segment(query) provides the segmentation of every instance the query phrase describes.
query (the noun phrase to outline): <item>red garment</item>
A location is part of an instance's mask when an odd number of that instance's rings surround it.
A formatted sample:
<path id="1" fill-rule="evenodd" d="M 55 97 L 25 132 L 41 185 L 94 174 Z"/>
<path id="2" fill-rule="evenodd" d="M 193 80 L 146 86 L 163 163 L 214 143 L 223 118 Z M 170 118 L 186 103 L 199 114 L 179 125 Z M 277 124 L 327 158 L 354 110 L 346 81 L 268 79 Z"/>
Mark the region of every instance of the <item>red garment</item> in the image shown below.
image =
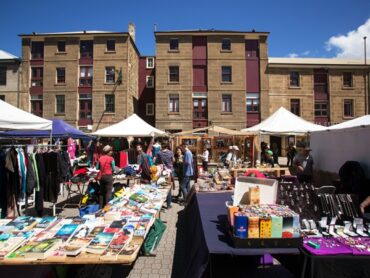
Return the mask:
<path id="1" fill-rule="evenodd" d="M 243 175 L 243 176 L 247 176 L 259 178 L 266 178 L 266 176 L 261 172 L 257 170 L 250 170 L 246 171 Z"/>
<path id="2" fill-rule="evenodd" d="M 104 155 L 99 158 L 99 167 L 102 176 L 105 175 L 111 175 L 113 174 L 112 169 L 112 161 L 114 161 L 114 159 L 112 156 Z"/>
<path id="3" fill-rule="evenodd" d="M 75 176 L 81 174 L 85 174 L 89 171 L 88 170 L 87 168 L 83 168 L 79 169 L 73 172 L 74 177 Z"/>
<path id="4" fill-rule="evenodd" d="M 126 152 L 121 151 L 120 154 L 120 163 L 119 167 L 122 168 L 126 167 L 127 165 L 128 167 L 128 153 Z"/>

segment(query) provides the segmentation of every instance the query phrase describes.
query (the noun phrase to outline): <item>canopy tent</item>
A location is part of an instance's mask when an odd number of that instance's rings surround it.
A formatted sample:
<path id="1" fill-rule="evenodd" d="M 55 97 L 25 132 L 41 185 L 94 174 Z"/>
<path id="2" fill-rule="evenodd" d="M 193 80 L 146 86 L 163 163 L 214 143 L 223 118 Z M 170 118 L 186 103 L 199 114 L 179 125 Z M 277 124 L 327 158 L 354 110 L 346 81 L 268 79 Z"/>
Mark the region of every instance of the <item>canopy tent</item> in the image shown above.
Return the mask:
<path id="1" fill-rule="evenodd" d="M 20 129 L 25 130 L 52 130 L 52 121 L 44 119 L 13 106 L 1 100 L 0 101 L 0 130 L 16 130 Z"/>
<path id="2" fill-rule="evenodd" d="M 280 107 L 276 112 L 260 123 L 256 125 L 249 128 L 243 129 L 240 131 L 252 134 L 269 134 L 292 135 L 300 135 L 309 133 L 315 131 L 325 130 L 326 128 L 322 126 L 314 124 L 303 119 L 284 108 Z"/>
<path id="3" fill-rule="evenodd" d="M 226 128 L 214 125 L 212 125 L 210 126 L 201 128 L 191 129 L 193 130 L 184 131 L 172 134 L 176 136 L 189 135 L 196 133 L 205 131 L 209 131 L 221 134 L 231 135 L 235 136 L 242 135 L 249 135 L 245 133 L 240 131 L 228 129 Z"/>
<path id="4" fill-rule="evenodd" d="M 93 133 L 93 135 L 101 137 L 125 137 L 129 136 L 138 137 L 151 137 L 161 135 L 167 135 L 164 131 L 159 130 L 147 123 L 134 113 L 133 115 L 122 121 L 106 128 L 100 129 Z"/>
<path id="5" fill-rule="evenodd" d="M 326 128 L 326 130 L 336 130 L 350 128 L 361 127 L 365 127 L 370 126 L 370 115 L 366 115 L 350 120 L 346 121 L 342 123 L 330 126 L 331 127 Z"/>
<path id="6" fill-rule="evenodd" d="M 91 138 L 83 132 L 75 128 L 64 121 L 60 119 L 52 119 L 52 137 L 57 138 L 68 138 L 70 137 L 76 139 L 80 139 Z M 4 132 L 1 136 L 5 137 L 20 138 L 45 138 L 50 136 L 48 131 L 10 131 L 8 132 Z"/>

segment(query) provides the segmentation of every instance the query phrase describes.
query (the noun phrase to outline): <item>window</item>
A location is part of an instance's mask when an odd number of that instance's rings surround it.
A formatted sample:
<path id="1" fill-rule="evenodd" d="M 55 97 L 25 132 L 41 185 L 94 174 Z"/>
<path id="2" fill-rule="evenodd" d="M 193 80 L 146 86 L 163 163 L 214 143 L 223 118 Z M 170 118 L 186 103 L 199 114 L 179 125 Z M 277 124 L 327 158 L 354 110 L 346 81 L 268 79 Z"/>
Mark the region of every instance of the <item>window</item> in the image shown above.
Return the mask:
<path id="1" fill-rule="evenodd" d="M 81 66 L 80 69 L 80 86 L 92 86 L 93 74 L 93 67 L 89 66 Z"/>
<path id="2" fill-rule="evenodd" d="M 177 38 L 174 38 L 170 39 L 170 50 L 174 51 L 178 51 L 179 49 L 179 40 Z"/>
<path id="3" fill-rule="evenodd" d="M 146 60 L 146 68 L 154 68 L 154 57 L 147 57 Z"/>
<path id="4" fill-rule="evenodd" d="M 57 44 L 57 50 L 58 52 L 62 52 L 62 53 L 66 51 L 66 42 L 64 41 L 58 41 Z"/>
<path id="5" fill-rule="evenodd" d="M 294 114 L 298 116 L 300 116 L 300 99 L 291 99 L 290 102 L 290 111 Z"/>
<path id="6" fill-rule="evenodd" d="M 246 111 L 249 112 L 259 112 L 260 102 L 260 98 L 259 93 L 247 93 L 246 96 Z"/>
<path id="7" fill-rule="evenodd" d="M 114 52 L 115 50 L 115 40 L 107 40 L 106 43 L 106 49 L 107 51 L 111 51 Z"/>
<path id="8" fill-rule="evenodd" d="M 349 99 L 345 99 L 344 101 L 343 116 L 346 117 L 354 117 L 353 100 Z"/>
<path id="9" fill-rule="evenodd" d="M 111 94 L 107 94 L 106 96 L 105 94 L 105 112 L 114 113 L 115 111 L 115 95 Z"/>
<path id="10" fill-rule="evenodd" d="M 0 85 L 6 85 L 7 81 L 7 68 L 5 67 L 0 67 Z"/>
<path id="11" fill-rule="evenodd" d="M 328 103 L 326 102 L 316 102 L 315 105 L 315 116 L 320 117 L 320 116 L 323 117 L 327 117 L 328 115 Z"/>
<path id="12" fill-rule="evenodd" d="M 230 51 L 231 49 L 231 40 L 226 38 L 223 38 L 221 41 L 221 50 L 226 51 Z"/>
<path id="13" fill-rule="evenodd" d="M 146 76 L 146 87 L 149 88 L 153 88 L 154 86 L 154 76 Z"/>
<path id="14" fill-rule="evenodd" d="M 0 95 L 0 100 L 5 101 L 5 95 Z"/>
<path id="15" fill-rule="evenodd" d="M 78 124 L 83 126 L 87 125 L 92 124 L 92 95 L 90 94 L 80 94 L 79 97 L 79 120 Z"/>
<path id="16" fill-rule="evenodd" d="M 43 96 L 41 95 L 31 95 L 31 113 L 38 116 L 42 117 L 43 113 Z"/>
<path id="17" fill-rule="evenodd" d="M 92 58 L 93 56 L 93 41 L 81 41 L 80 44 L 80 54 L 81 58 Z"/>
<path id="18" fill-rule="evenodd" d="M 222 66 L 222 82 L 232 82 L 232 67 L 230 66 Z"/>
<path id="19" fill-rule="evenodd" d="M 44 56 L 44 43 L 42 42 L 32 42 L 31 49 L 31 58 L 34 59 L 42 59 Z"/>
<path id="20" fill-rule="evenodd" d="M 169 109 L 168 107 L 169 112 L 179 113 L 179 95 L 170 95 L 169 98 Z"/>
<path id="21" fill-rule="evenodd" d="M 179 82 L 179 66 L 169 66 L 169 82 Z"/>
<path id="22" fill-rule="evenodd" d="M 106 67 L 106 83 L 115 83 L 115 67 Z"/>
<path id="23" fill-rule="evenodd" d="M 154 104 L 152 103 L 146 103 L 146 116 L 154 116 Z"/>
<path id="24" fill-rule="evenodd" d="M 222 110 L 220 111 L 225 112 L 232 112 L 232 98 L 230 94 L 226 94 L 222 95 Z"/>
<path id="25" fill-rule="evenodd" d="M 300 87 L 300 76 L 299 72 L 290 72 L 290 87 Z"/>
<path id="26" fill-rule="evenodd" d="M 57 95 L 56 98 L 56 113 L 59 114 L 64 114 L 65 112 L 65 96 L 63 95 Z"/>
<path id="27" fill-rule="evenodd" d="M 344 72 L 343 75 L 343 87 L 348 88 L 352 88 L 353 86 L 353 76 L 351 72 Z"/>
<path id="28" fill-rule="evenodd" d="M 39 86 L 43 86 L 43 68 L 41 67 L 32 67 L 31 72 L 31 86 L 34 87 Z"/>
<path id="29" fill-rule="evenodd" d="M 65 68 L 58 68 L 56 69 L 57 75 L 57 84 L 64 84 L 65 82 Z"/>

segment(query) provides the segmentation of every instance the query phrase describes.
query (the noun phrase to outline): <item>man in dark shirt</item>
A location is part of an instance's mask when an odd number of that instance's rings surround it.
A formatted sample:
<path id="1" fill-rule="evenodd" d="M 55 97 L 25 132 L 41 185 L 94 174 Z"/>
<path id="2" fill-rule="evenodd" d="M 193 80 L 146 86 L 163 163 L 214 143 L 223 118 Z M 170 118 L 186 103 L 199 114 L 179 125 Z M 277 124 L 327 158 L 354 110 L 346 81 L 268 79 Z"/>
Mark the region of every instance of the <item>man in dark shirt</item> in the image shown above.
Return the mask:
<path id="1" fill-rule="evenodd" d="M 166 143 L 162 143 L 161 148 L 161 149 L 158 153 L 154 159 L 155 164 L 162 164 L 164 165 L 166 170 L 170 170 L 171 172 L 171 181 L 173 181 L 173 178 L 172 173 L 174 170 L 173 164 L 174 160 L 174 156 L 173 152 L 169 149 L 169 145 Z M 167 196 L 166 202 L 167 204 L 167 209 L 171 208 L 172 194 L 172 188 L 171 188 Z"/>
<path id="2" fill-rule="evenodd" d="M 311 149 L 307 146 L 303 151 L 294 158 L 293 164 L 296 166 L 297 170 L 297 176 L 298 180 L 302 183 L 305 182 L 309 183 L 312 182 L 313 170 L 313 165 L 314 163 L 313 158 L 310 154 Z"/>

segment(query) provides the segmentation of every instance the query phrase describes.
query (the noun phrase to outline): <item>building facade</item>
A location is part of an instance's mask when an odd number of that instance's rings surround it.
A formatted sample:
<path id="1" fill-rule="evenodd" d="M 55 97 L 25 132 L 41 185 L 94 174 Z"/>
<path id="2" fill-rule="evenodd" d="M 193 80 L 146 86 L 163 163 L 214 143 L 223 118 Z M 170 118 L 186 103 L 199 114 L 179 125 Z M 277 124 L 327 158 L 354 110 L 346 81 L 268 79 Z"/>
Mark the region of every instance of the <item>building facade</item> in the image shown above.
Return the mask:
<path id="1" fill-rule="evenodd" d="M 148 123 L 153 126 L 155 126 L 155 92 L 156 94 L 155 87 L 155 57 L 151 56 L 141 56 L 139 63 L 139 91 L 138 114 L 139 116 Z"/>
<path id="2" fill-rule="evenodd" d="M 354 61 L 342 59 L 302 58 L 269 58 L 268 68 L 267 72 L 269 77 L 269 93 L 270 113 L 272 113 L 282 106 L 299 116 L 314 123 L 324 125 L 330 125 L 342 122 L 350 119 L 368 114 L 368 88 L 368 82 L 369 66 L 360 61 Z"/>
<path id="3" fill-rule="evenodd" d="M 129 24 L 129 32 L 111 32 L 89 31 L 62 33 L 48 33 L 40 34 L 36 33 L 21 35 L 22 43 L 22 58 L 21 107 L 26 110 L 45 118 L 60 118 L 80 128 L 92 131 L 113 124 L 136 112 L 138 100 L 139 60 L 140 55 L 135 44 L 135 31 L 133 26 Z"/>
<path id="4" fill-rule="evenodd" d="M 19 85 L 21 76 L 20 75 L 20 59 L 17 57 L 5 51 L 0 50 L 0 99 L 9 103 L 14 106 L 19 107 L 20 99 L 20 89 Z"/>
<path id="5" fill-rule="evenodd" d="M 268 32 L 240 32 L 209 30 L 198 30 L 196 31 L 175 31 L 155 32 L 156 46 L 156 75 L 155 79 L 156 127 L 172 132 L 206 126 L 212 124 L 234 129 L 239 129 L 254 125 L 268 115 L 268 78 L 266 73 L 268 58 L 267 44 Z"/>

